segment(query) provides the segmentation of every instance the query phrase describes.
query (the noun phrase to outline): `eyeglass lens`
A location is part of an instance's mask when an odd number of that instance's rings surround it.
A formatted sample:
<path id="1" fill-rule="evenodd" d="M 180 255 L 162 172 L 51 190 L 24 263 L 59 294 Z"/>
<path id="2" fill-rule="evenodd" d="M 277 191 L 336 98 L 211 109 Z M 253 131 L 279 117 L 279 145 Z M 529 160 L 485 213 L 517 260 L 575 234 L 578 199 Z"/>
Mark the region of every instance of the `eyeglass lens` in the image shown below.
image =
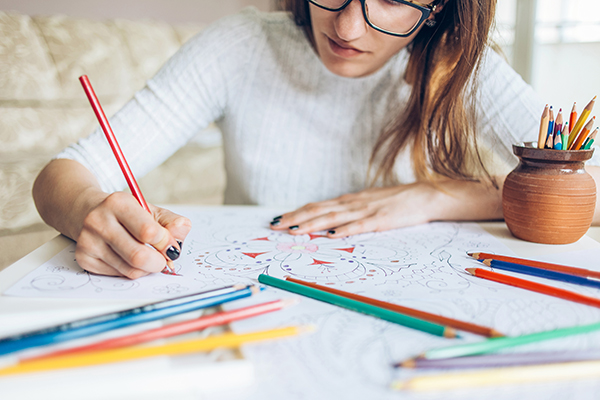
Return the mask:
<path id="1" fill-rule="evenodd" d="M 408 4 L 393 0 L 366 0 L 365 3 L 367 13 L 367 17 L 370 23 L 383 30 L 394 33 L 401 34 L 410 33 L 420 20 L 422 16 L 423 12 L 419 9 Z M 343 0 L 310 0 L 314 3 L 330 9 L 338 9 L 347 1 Z"/>

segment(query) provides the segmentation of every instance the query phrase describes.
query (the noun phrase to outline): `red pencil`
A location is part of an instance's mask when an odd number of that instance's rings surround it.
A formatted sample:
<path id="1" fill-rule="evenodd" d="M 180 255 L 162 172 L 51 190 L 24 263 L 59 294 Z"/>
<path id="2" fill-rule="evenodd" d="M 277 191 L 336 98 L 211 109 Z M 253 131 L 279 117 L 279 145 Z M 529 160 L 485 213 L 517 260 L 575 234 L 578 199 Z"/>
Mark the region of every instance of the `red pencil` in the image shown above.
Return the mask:
<path id="1" fill-rule="evenodd" d="M 487 337 L 503 337 L 504 335 L 496 330 L 491 328 L 430 313 L 391 303 L 343 291 L 309 282 L 296 279 L 286 276 L 286 280 L 292 282 L 320 290 L 365 303 L 427 321 L 447 326 Z"/>
<path id="2" fill-rule="evenodd" d="M 478 260 L 489 259 L 509 262 L 521 265 L 564 273 L 579 276 L 596 278 L 600 279 L 600 272 L 590 270 L 582 268 L 572 267 L 549 263 L 512 257 L 480 252 L 476 253 L 468 253 L 468 255 Z"/>
<path id="3" fill-rule="evenodd" d="M 120 147 L 114 134 L 107 118 L 92 87 L 87 75 L 83 75 L 79 79 L 102 128 L 112 150 L 123 173 L 133 195 L 147 212 L 152 213 L 142 194 L 140 189 Z"/>
<path id="4" fill-rule="evenodd" d="M 204 329 L 209 327 L 223 325 L 235 321 L 256 316 L 281 309 L 292 304 L 295 301 L 290 299 L 273 301 L 225 312 L 220 312 L 205 316 L 195 319 L 172 324 L 162 327 L 142 332 L 102 341 L 92 344 L 79 346 L 62 350 L 58 350 L 44 355 L 27 358 L 21 361 L 29 361 L 56 357 L 73 354 L 112 349 L 136 345 L 159 339 L 167 338 L 192 332 Z"/>
<path id="5" fill-rule="evenodd" d="M 101 105 L 89 80 L 87 75 L 83 75 L 79 79 L 103 131 L 122 171 L 132 193 L 139 203 L 147 212 L 152 213 L 142 193 L 128 164 Z M 170 274 L 175 274 L 172 261 L 167 258 L 167 267 L 170 271 Z"/>
<path id="6" fill-rule="evenodd" d="M 566 290 L 542 284 L 537 283 L 514 277 L 489 271 L 484 269 L 474 268 L 467 268 L 466 271 L 475 276 L 488 280 L 520 288 L 566 300 L 600 308 L 600 299 L 587 296 Z"/>

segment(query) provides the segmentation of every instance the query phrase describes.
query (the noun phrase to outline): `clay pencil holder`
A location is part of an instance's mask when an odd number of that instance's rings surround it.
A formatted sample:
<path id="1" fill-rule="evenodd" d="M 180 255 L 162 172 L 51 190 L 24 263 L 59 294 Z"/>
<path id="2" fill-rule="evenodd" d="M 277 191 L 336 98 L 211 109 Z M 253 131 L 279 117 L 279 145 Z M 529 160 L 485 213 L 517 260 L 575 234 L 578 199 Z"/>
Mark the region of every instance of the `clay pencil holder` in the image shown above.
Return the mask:
<path id="1" fill-rule="evenodd" d="M 502 203 L 505 221 L 510 231 L 515 237 L 528 241 L 547 244 L 565 244 L 572 243 L 580 239 L 590 227 L 595 209 L 596 195 L 596 186 L 592 177 L 585 171 L 584 162 L 592 157 L 594 149 L 586 150 L 562 150 L 540 149 L 533 147 L 536 141 L 513 145 L 513 152 L 519 159 L 519 164 L 507 177 L 504 184 L 502 196 Z"/>

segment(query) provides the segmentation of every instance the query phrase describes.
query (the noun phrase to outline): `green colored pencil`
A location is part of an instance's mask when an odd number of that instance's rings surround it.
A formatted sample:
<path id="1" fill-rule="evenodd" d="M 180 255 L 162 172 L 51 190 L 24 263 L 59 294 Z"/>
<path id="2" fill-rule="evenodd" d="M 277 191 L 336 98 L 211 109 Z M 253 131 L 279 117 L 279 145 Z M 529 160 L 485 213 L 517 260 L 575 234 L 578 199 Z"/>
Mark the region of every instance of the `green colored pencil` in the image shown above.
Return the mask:
<path id="1" fill-rule="evenodd" d="M 575 335 L 589 333 L 595 331 L 600 330 L 600 323 L 596 323 L 587 325 L 565 328 L 531 334 L 515 337 L 510 337 L 494 338 L 484 341 L 430 350 L 418 357 L 420 358 L 427 359 L 442 359 L 490 353 L 503 349 L 518 346 Z"/>
<path id="2" fill-rule="evenodd" d="M 385 320 L 391 322 L 435 335 L 450 338 L 456 338 L 456 331 L 452 328 L 422 320 L 355 300 L 347 298 L 313 288 L 261 274 L 258 279 L 261 283 L 328 303 Z"/>

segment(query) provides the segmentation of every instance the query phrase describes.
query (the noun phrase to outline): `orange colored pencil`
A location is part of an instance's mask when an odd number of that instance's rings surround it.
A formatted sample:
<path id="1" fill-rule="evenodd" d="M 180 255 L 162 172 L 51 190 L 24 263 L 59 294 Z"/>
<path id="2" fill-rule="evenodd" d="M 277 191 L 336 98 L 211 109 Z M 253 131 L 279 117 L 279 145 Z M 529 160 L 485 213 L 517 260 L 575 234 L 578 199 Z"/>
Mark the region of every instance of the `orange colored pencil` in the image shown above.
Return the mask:
<path id="1" fill-rule="evenodd" d="M 475 276 L 484 279 L 504 284 L 539 293 L 595 307 L 600 308 L 600 299 L 595 298 L 583 295 L 570 291 L 530 281 L 478 268 L 467 268 L 466 271 Z"/>
<path id="2" fill-rule="evenodd" d="M 595 121 L 595 117 L 593 117 L 585 126 L 582 130 L 570 149 L 571 150 L 580 150 L 582 145 L 589 134 L 592 128 Z"/>
<path id="3" fill-rule="evenodd" d="M 570 115 L 569 120 L 569 133 L 571 132 L 576 122 L 577 118 L 576 101 L 573 105 Z"/>
<path id="4" fill-rule="evenodd" d="M 538 148 L 542 149 L 544 148 L 547 136 L 549 121 L 549 108 L 547 104 L 546 103 L 541 119 L 538 140 Z"/>
<path id="5" fill-rule="evenodd" d="M 56 351 L 38 356 L 28 357 L 21 361 L 28 361 L 44 359 L 61 356 L 105 350 L 137 345 L 155 340 L 171 337 L 205 329 L 209 327 L 223 325 L 235 321 L 256 316 L 281 309 L 291 304 L 290 300 L 278 300 L 225 312 L 220 312 L 208 315 L 195 319 L 172 324 L 138 333 L 105 340 L 96 343 L 74 347 Z"/>
<path id="6" fill-rule="evenodd" d="M 487 259 L 509 262 L 521 265 L 569 274 L 577 276 L 595 278 L 600 279 L 600 272 L 590 270 L 581 268 L 565 266 L 561 265 L 532 260 L 500 255 L 481 252 L 477 252 L 475 253 L 468 253 L 468 255 L 478 260 Z"/>
<path id="7" fill-rule="evenodd" d="M 486 327 L 442 316 L 379 300 L 320 285 L 315 283 L 303 281 L 289 277 L 284 278 L 288 281 L 347 298 L 413 317 L 446 326 L 487 337 L 503 337 L 503 334 L 491 328 Z"/>
<path id="8" fill-rule="evenodd" d="M 596 95 L 586 106 L 583 110 L 577 121 L 575 125 L 571 125 L 572 129 L 570 134 L 569 141 L 567 148 L 570 149 L 577 136 L 583 127 L 595 104 Z"/>

